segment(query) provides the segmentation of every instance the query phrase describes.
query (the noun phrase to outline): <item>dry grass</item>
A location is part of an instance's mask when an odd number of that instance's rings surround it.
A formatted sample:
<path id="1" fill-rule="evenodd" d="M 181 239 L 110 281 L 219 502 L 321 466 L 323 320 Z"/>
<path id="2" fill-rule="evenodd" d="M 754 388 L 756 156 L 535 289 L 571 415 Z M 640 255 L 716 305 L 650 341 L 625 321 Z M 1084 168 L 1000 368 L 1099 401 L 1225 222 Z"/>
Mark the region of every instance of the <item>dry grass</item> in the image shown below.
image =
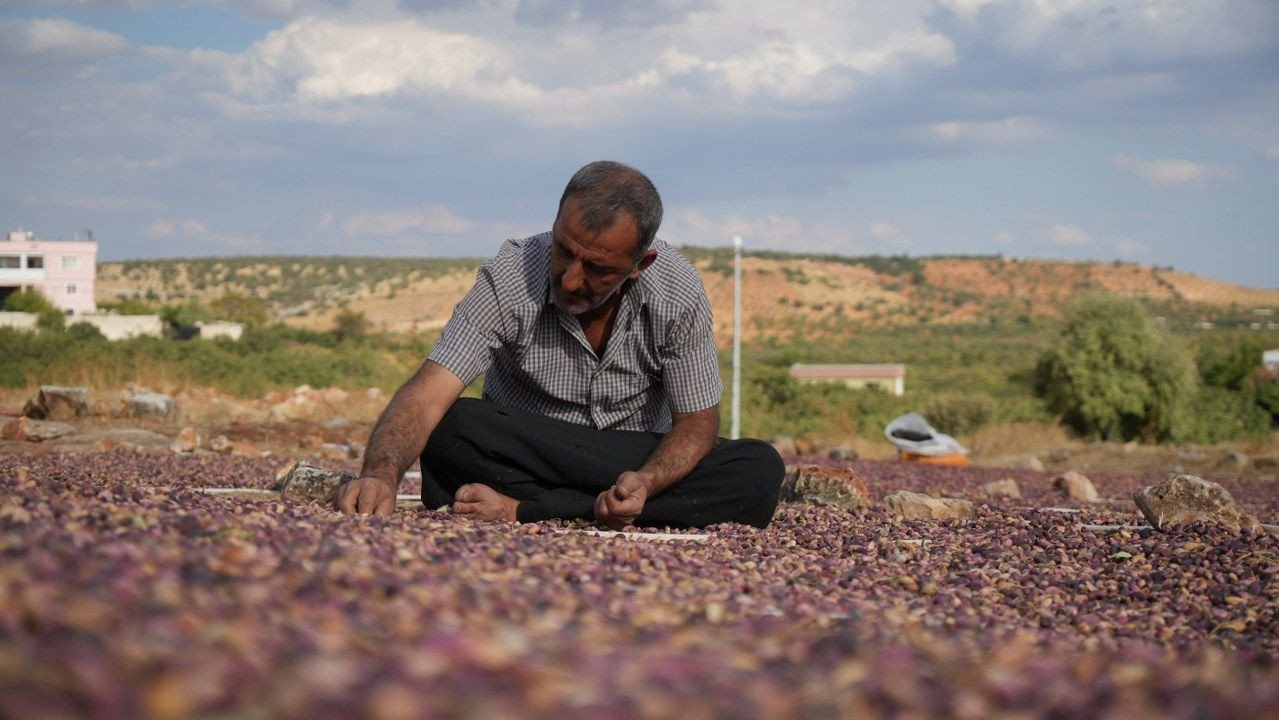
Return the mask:
<path id="1" fill-rule="evenodd" d="M 1081 441 L 1076 438 L 1064 427 L 1055 423 L 1019 422 L 1010 424 L 985 427 L 967 437 L 959 438 L 972 450 L 974 459 L 996 458 L 1017 455 L 1035 455 L 1051 449 L 1081 445 Z"/>

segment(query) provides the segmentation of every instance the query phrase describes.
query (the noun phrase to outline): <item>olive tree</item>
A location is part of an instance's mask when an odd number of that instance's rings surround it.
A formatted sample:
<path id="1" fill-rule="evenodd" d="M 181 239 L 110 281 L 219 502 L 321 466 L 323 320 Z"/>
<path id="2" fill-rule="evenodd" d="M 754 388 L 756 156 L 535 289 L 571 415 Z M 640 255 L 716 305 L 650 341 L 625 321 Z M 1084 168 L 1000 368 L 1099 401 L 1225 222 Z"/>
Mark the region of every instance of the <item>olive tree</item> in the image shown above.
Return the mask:
<path id="1" fill-rule="evenodd" d="M 1190 352 L 1170 335 L 1156 328 L 1134 303 L 1112 296 L 1090 295 L 1077 300 L 1068 308 L 1062 333 L 1041 356 L 1037 369 L 1037 388 L 1053 412 L 1060 414 L 1064 421 L 1082 433 L 1110 440 L 1140 439 L 1147 442 L 1179 439 L 1189 404 L 1198 390 L 1198 378 Z"/>

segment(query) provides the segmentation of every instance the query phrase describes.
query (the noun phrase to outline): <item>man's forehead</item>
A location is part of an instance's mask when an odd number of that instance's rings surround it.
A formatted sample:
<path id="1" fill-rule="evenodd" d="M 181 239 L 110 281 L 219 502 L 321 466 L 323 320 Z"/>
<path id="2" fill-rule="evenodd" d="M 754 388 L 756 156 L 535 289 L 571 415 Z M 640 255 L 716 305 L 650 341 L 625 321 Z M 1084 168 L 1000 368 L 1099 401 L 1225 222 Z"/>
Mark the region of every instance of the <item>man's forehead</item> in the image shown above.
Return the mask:
<path id="1" fill-rule="evenodd" d="M 581 222 L 581 215 L 571 197 L 565 204 L 564 209 L 559 215 L 552 234 L 556 239 L 569 245 L 577 252 L 592 257 L 605 258 L 619 255 L 629 257 L 638 242 L 638 227 L 633 218 L 627 212 L 619 212 L 610 226 L 603 231 L 597 232 L 586 229 Z"/>

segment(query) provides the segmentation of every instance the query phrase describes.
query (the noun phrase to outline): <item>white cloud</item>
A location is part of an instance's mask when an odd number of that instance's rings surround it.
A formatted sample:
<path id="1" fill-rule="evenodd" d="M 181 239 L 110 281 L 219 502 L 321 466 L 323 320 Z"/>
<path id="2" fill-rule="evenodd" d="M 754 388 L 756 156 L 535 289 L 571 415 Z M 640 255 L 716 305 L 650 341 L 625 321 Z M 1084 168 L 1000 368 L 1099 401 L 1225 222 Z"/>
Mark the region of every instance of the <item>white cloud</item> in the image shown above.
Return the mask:
<path id="1" fill-rule="evenodd" d="M 466 234 L 475 228 L 476 223 L 455 213 L 444 205 L 430 205 L 421 211 L 402 211 L 380 212 L 364 211 L 347 220 L 342 227 L 345 234 L 351 237 L 395 237 L 410 233 L 426 235 L 446 235 L 453 236 Z"/>
<path id="2" fill-rule="evenodd" d="M 31 206 L 58 208 L 86 212 L 124 211 L 138 209 L 155 209 L 161 207 L 160 203 L 147 198 L 107 194 L 67 195 L 50 196 L 27 196 L 24 200 L 24 204 Z"/>
<path id="3" fill-rule="evenodd" d="M 178 220 L 161 218 L 154 220 L 143 232 L 149 237 L 166 240 L 167 254 L 174 255 L 197 249 L 221 251 L 231 250 L 236 251 L 259 249 L 263 245 L 261 235 L 232 235 L 211 231 L 206 224 L 195 219 L 189 218 Z"/>
<path id="4" fill-rule="evenodd" d="M 991 121 L 951 121 L 932 124 L 927 130 L 931 138 L 946 143 L 965 143 L 982 145 L 1005 146 L 1023 145 L 1046 137 L 1049 133 L 1043 123 L 1034 117 L 1017 116 Z"/>
<path id="5" fill-rule="evenodd" d="M 896 226 L 885 220 L 876 220 L 867 229 L 871 237 L 881 241 L 891 243 L 895 245 L 910 245 L 910 240 Z"/>
<path id="6" fill-rule="evenodd" d="M 130 47 L 128 41 L 118 35 L 60 18 L 46 18 L 30 20 L 0 20 L 0 59 L 27 62 L 68 62 L 92 60 L 120 52 Z"/>
<path id="7" fill-rule="evenodd" d="M 994 236 L 993 240 L 997 243 L 1007 245 L 1015 244 L 1017 240 L 1016 236 L 1007 231 L 1000 231 Z"/>
<path id="8" fill-rule="evenodd" d="M 777 214 L 771 214 L 751 219 L 738 216 L 730 216 L 718 221 L 709 218 L 696 209 L 689 209 L 670 217 L 664 224 L 658 236 L 675 245 L 717 246 L 728 244 L 734 236 L 742 237 L 746 248 L 770 249 L 801 252 L 855 252 L 859 237 L 865 235 L 854 226 L 835 223 L 817 223 L 807 224 L 796 218 Z"/>
<path id="9" fill-rule="evenodd" d="M 1092 245 L 1097 242 L 1096 237 L 1076 226 L 1064 224 L 1056 224 L 1049 228 L 1046 233 L 1049 242 L 1056 245 L 1069 246 L 1077 246 Z"/>
<path id="10" fill-rule="evenodd" d="M 1125 237 L 1115 239 L 1116 251 L 1122 255 L 1142 255 L 1149 254 L 1150 248 L 1144 243 L 1134 239 Z"/>
<path id="11" fill-rule="evenodd" d="M 1225 167 L 1205 164 L 1183 159 L 1171 158 L 1144 160 L 1121 155 L 1111 157 L 1111 162 L 1115 167 L 1128 172 L 1151 184 L 1164 187 L 1204 182 L 1217 179 L 1230 180 L 1236 177 L 1234 171 Z"/>

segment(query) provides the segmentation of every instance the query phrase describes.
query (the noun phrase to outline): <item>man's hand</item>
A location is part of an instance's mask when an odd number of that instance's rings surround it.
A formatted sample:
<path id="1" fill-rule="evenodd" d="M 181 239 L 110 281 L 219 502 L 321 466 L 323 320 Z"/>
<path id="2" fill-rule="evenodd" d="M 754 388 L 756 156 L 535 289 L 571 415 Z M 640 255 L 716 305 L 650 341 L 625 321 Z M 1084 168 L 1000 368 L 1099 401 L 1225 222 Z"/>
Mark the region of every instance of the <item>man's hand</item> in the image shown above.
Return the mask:
<path id="1" fill-rule="evenodd" d="M 620 475 L 615 485 L 599 495 L 595 505 L 595 520 L 613 530 L 622 530 L 633 525 L 642 511 L 648 495 L 649 483 L 647 476 L 638 472 L 630 471 Z"/>
<path id="2" fill-rule="evenodd" d="M 362 477 L 343 484 L 335 494 L 335 504 L 338 510 L 347 514 L 358 513 L 362 514 L 389 515 L 393 512 L 396 500 L 396 489 L 391 487 L 387 481 L 371 477 Z"/>

